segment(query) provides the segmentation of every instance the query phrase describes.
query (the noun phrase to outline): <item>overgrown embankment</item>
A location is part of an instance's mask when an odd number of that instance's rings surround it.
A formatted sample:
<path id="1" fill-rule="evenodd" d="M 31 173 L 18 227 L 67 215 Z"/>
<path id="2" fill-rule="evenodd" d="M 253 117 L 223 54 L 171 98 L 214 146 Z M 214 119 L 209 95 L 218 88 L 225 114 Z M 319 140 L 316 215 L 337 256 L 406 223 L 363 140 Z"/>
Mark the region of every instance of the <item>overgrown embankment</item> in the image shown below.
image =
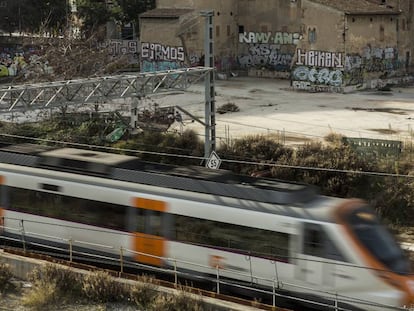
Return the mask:
<path id="1" fill-rule="evenodd" d="M 251 175 L 255 174 L 278 179 L 308 183 L 319 187 L 322 194 L 343 197 L 360 197 L 371 203 L 384 221 L 391 225 L 400 226 L 414 226 L 414 185 L 413 150 L 404 146 L 397 157 L 387 157 L 360 155 L 341 135 L 333 134 L 325 138 L 325 142 L 309 142 L 295 147 L 279 144 L 280 139 L 270 136 L 250 136 L 220 145 L 217 151 L 223 161 L 221 167 L 239 174 Z M 62 142 L 105 146 L 113 148 L 119 148 L 119 152 L 137 155 L 144 160 L 181 165 L 200 165 L 204 150 L 204 144 L 194 131 L 185 131 L 181 134 L 174 133 L 146 132 L 136 135 L 125 134 L 123 138 L 115 143 L 107 142 L 104 136 L 116 128 L 116 124 L 103 123 L 97 116 L 76 126 L 70 126 L 62 116 L 44 122 L 20 124 L 1 123 L 1 133 L 21 136 L 22 138 L 3 136 L 1 140 L 12 142 L 32 142 L 30 138 L 45 139 Z"/>

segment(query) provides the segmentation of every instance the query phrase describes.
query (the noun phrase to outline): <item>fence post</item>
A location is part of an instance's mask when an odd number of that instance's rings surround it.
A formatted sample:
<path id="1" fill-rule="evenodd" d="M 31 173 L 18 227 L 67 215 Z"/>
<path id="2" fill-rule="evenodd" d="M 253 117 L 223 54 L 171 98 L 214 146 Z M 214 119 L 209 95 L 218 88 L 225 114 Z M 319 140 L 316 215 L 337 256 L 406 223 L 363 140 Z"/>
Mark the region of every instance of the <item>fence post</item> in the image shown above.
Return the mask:
<path id="1" fill-rule="evenodd" d="M 23 247 L 24 252 L 26 252 L 25 234 L 24 226 L 24 222 L 23 218 L 20 222 L 21 230 L 21 236 Z"/>
<path id="2" fill-rule="evenodd" d="M 275 281 L 274 279 L 273 286 L 273 307 L 277 306 L 276 305 L 276 288 Z"/>
<path id="3" fill-rule="evenodd" d="M 121 245 L 120 250 L 120 273 L 123 274 L 123 248 Z"/>
<path id="4" fill-rule="evenodd" d="M 175 258 L 174 260 L 174 278 L 175 286 L 177 286 L 178 282 L 177 267 L 177 262 Z"/>
<path id="5" fill-rule="evenodd" d="M 338 308 L 338 294 L 336 291 L 335 296 L 335 311 L 336 311 L 340 310 Z"/>
<path id="6" fill-rule="evenodd" d="M 69 239 L 69 260 L 70 258 L 69 262 L 72 263 L 73 257 L 73 243 L 72 239 Z"/>
<path id="7" fill-rule="evenodd" d="M 219 265 L 216 265 L 217 275 L 217 294 L 220 294 L 220 276 L 219 269 L 220 269 Z"/>

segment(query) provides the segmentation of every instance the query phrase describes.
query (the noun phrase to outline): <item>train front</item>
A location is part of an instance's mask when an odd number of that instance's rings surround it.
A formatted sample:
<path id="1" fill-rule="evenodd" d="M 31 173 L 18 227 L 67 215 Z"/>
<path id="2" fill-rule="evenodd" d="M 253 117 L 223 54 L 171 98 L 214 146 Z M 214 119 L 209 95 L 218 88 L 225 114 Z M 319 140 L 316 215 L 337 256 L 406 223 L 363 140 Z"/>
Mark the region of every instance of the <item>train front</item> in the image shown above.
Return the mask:
<path id="1" fill-rule="evenodd" d="M 363 201 L 359 200 L 352 200 L 339 208 L 339 222 L 343 225 L 355 251 L 363 261 L 363 265 L 372 271 L 378 281 L 378 289 L 382 283 L 394 289 L 401 293 L 401 298 L 397 299 L 391 295 L 388 302 L 393 306 L 397 300 L 399 307 L 407 307 L 414 306 L 414 277 L 411 271 L 410 262 L 403 250 L 392 235 L 380 222 L 374 210 Z M 376 284 L 373 284 L 371 290 L 375 290 Z M 386 302 L 387 298 L 381 296 Z"/>

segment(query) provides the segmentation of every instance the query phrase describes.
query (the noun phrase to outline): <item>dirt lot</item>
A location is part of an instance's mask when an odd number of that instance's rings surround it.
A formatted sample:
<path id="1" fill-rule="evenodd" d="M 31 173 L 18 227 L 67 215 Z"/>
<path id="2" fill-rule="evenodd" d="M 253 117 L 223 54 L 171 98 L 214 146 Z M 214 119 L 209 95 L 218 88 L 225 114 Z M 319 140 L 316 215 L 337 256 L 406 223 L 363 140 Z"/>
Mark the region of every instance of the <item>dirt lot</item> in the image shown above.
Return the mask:
<path id="1" fill-rule="evenodd" d="M 286 138 L 294 140 L 298 137 L 312 139 L 320 139 L 332 132 L 339 133 L 349 137 L 359 137 L 398 140 L 412 139 L 414 124 L 414 87 L 396 87 L 388 91 L 381 92 L 373 90 L 347 94 L 325 93 L 310 93 L 291 91 L 289 81 L 268 79 L 241 77 L 237 77 L 227 80 L 216 80 L 216 108 L 228 103 L 234 103 L 241 111 L 216 115 L 216 130 L 218 139 L 238 138 L 249 134 L 283 134 Z M 205 109 L 204 84 L 200 83 L 190 87 L 186 92 L 182 93 L 177 92 L 171 95 L 155 95 L 145 102 L 149 104 L 156 103 L 162 106 L 179 105 L 197 117 L 204 119 L 204 113 Z M 184 115 L 184 125 L 176 124 L 176 129 L 187 128 L 192 128 L 203 135 L 205 127 Z"/>

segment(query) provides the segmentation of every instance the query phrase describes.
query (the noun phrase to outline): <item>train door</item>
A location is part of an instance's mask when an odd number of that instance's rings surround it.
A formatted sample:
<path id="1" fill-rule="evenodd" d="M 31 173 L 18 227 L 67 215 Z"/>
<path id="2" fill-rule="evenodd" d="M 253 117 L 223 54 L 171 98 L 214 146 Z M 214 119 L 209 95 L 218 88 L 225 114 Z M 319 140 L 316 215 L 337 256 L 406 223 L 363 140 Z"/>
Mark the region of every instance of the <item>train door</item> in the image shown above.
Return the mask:
<path id="1" fill-rule="evenodd" d="M 302 237 L 302 241 L 299 254 L 298 255 L 297 268 L 296 275 L 298 279 L 311 286 L 329 287 L 333 285 L 332 273 L 335 267 L 327 260 L 326 252 L 330 244 L 325 232 L 319 224 L 305 223 L 302 229 L 303 234 Z"/>
<path id="2" fill-rule="evenodd" d="M 137 253 L 135 257 L 136 260 L 142 263 L 159 266 L 162 266 L 163 262 L 162 257 L 165 257 L 165 222 L 166 202 L 140 198 L 134 198 L 133 204 L 136 209 L 136 228 L 134 234 L 134 249 Z"/>

